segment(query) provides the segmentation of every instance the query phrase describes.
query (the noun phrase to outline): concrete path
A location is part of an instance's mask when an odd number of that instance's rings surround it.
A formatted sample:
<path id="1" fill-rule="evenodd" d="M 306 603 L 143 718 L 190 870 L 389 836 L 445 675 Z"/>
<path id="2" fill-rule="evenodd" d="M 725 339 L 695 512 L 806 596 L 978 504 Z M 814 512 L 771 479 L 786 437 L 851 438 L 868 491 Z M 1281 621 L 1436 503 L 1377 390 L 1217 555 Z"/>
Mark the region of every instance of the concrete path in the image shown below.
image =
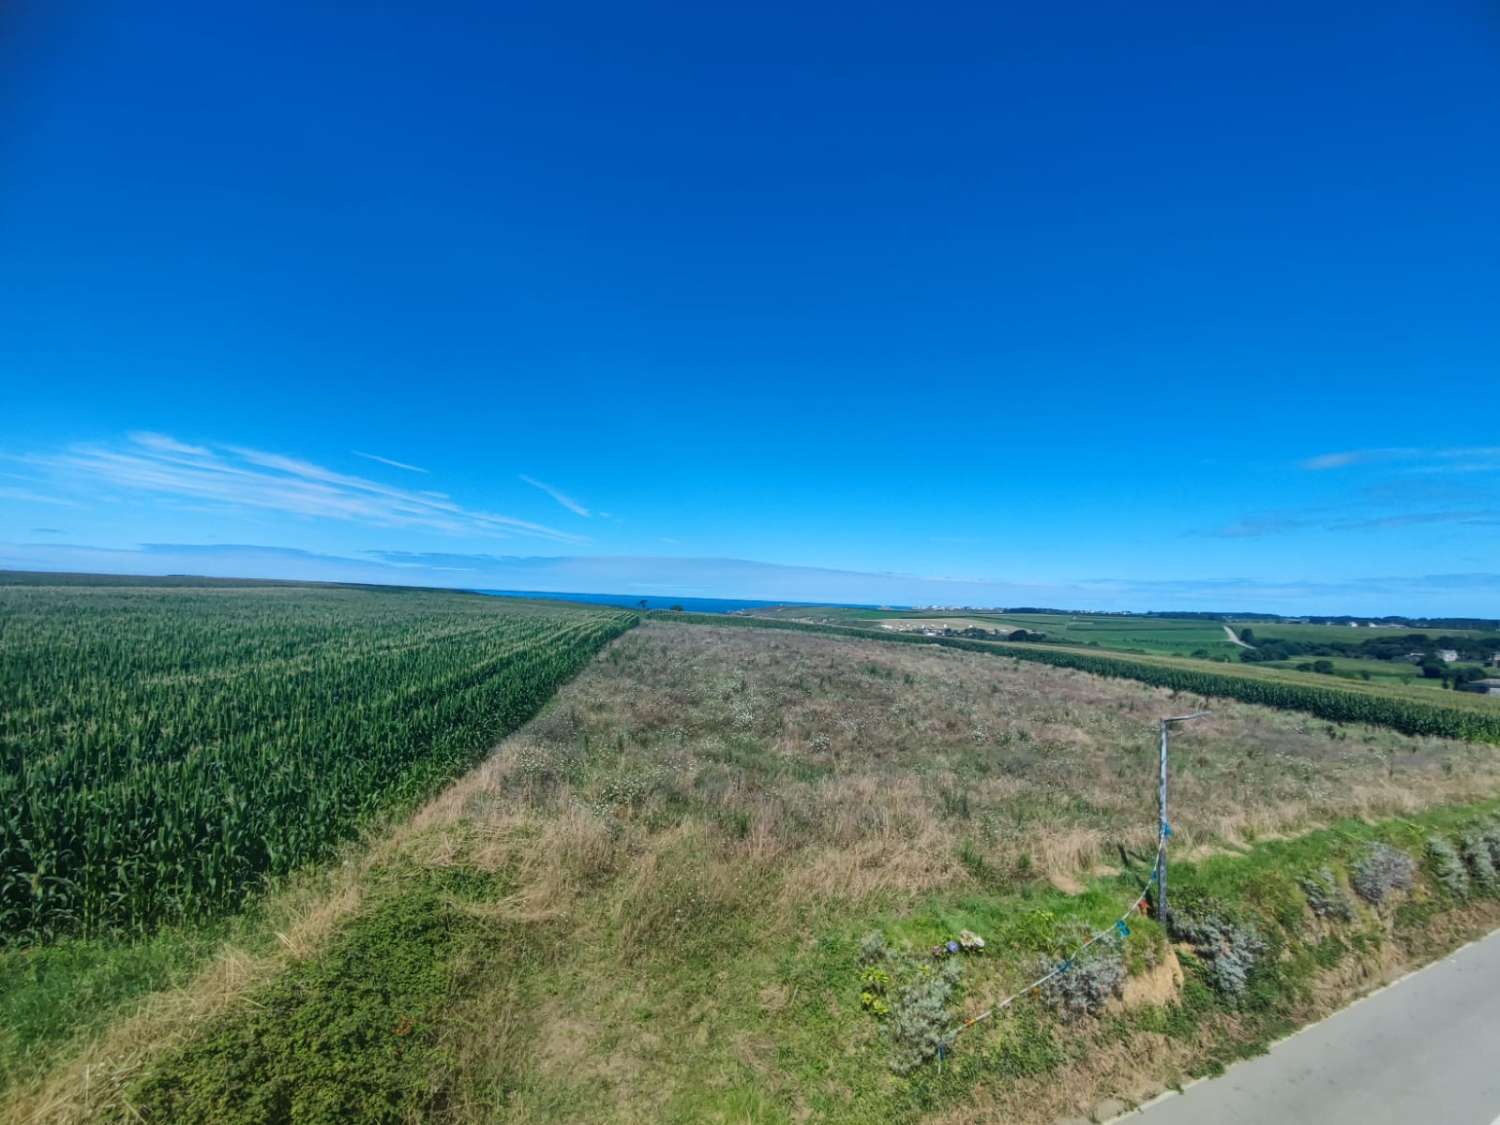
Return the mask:
<path id="1" fill-rule="evenodd" d="M 1243 1125 L 1315 1123 L 1319 1125 L 1495 1125 L 1500 1122 L 1500 931 L 1413 974 L 1273 1046 L 1268 1054 L 1231 1067 L 1224 1075 L 1191 1085 L 1180 1095 L 1170 1094 L 1117 1120 L 1124 1125 Z"/>

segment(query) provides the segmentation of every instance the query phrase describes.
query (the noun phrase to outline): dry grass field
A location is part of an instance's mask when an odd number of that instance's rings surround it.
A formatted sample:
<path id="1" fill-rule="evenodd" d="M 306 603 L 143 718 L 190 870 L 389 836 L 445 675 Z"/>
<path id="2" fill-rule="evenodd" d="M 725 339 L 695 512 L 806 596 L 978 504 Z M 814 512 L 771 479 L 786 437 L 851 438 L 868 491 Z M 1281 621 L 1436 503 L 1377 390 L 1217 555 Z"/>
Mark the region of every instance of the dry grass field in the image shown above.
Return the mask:
<path id="1" fill-rule="evenodd" d="M 1384 816 L 1465 798 L 1500 783 L 1500 758 L 1489 748 L 1449 740 L 1412 738 L 1375 727 L 1336 726 L 1292 712 L 1186 697 L 1135 683 L 934 647 L 894 646 L 806 634 L 650 624 L 620 640 L 550 708 L 447 799 L 484 818 L 547 816 L 588 810 L 618 831 L 693 821 L 713 838 L 775 856 L 784 893 L 855 896 L 875 891 L 913 893 L 972 880 L 959 844 L 997 870 L 1035 870 L 1062 880 L 1115 857 L 1117 849 L 1154 846 L 1156 720 L 1208 704 L 1213 713 L 1175 735 L 1172 800 L 1175 840 L 1182 849 L 1237 843 L 1346 816 Z"/>
<path id="2" fill-rule="evenodd" d="M 331 1045 L 390 1102 L 380 1120 L 870 1121 L 950 1113 L 995 1080 L 1039 1089 L 1037 1075 L 1070 1065 L 1068 1041 L 1027 1014 L 985 1028 L 966 1064 L 907 1080 L 889 1070 L 879 1022 L 859 1010 L 858 938 L 873 928 L 921 946 L 960 924 L 1016 936 L 1074 891 L 1092 916 L 1119 912 L 1118 867 L 1154 850 L 1156 719 L 1203 703 L 1135 683 L 967 652 L 789 632 L 649 622 L 616 640 L 536 718 L 413 819 L 390 828 L 362 855 L 269 903 L 280 943 L 252 954 L 227 946 L 198 977 L 152 1003 L 0 1108 L 39 1119 L 251 1120 L 266 1104 L 331 1121 L 342 1111 L 304 1070 L 309 1041 L 291 1052 L 277 1038 L 378 1022 L 387 1038 Z M 1212 713 L 1174 741 L 1174 855 L 1208 857 L 1350 817 L 1391 818 L 1500 791 L 1500 763 L 1492 748 L 1317 721 L 1292 713 L 1215 700 Z M 968 1013 L 1033 966 L 1035 955 L 989 968 L 962 1003 Z M 1185 1064 L 1191 1045 L 1161 1036 L 1161 1066 Z M 1032 1100 L 1022 1118 L 1067 1107 L 1056 1093 Z M 1109 1051 L 1073 1067 L 1107 1081 Z M 990 1113 L 1012 1115 L 1018 1103 L 990 1098 Z M 1148 965 L 1163 966 L 1160 941 L 1146 950 Z"/>

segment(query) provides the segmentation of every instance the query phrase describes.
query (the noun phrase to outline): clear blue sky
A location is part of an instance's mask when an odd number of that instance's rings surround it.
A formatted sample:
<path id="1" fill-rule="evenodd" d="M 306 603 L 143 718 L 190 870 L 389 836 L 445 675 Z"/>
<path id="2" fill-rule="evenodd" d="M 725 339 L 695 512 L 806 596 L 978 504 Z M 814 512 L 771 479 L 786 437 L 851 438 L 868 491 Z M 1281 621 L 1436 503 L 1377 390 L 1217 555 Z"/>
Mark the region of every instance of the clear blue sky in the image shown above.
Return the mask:
<path id="1" fill-rule="evenodd" d="M 1500 614 L 1500 15 L 1492 3 L 1015 6 L 421 4 L 400 13 L 338 4 L 7 4 L 0 44 L 0 565 L 298 575 L 697 594 L 1121 606 Z"/>

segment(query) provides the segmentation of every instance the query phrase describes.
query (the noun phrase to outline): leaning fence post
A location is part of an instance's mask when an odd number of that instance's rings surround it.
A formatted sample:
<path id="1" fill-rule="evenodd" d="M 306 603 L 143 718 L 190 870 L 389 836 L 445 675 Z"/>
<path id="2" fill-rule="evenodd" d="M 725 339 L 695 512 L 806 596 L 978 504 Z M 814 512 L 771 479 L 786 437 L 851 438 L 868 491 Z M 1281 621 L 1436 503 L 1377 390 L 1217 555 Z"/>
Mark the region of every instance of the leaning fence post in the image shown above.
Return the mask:
<path id="1" fill-rule="evenodd" d="M 1162 718 L 1160 722 L 1159 771 L 1159 822 L 1157 884 L 1158 902 L 1157 916 L 1164 927 L 1168 925 L 1168 873 L 1167 842 L 1172 832 L 1168 819 L 1169 733 L 1170 725 L 1206 716 L 1209 711 L 1198 711 L 1189 714 Z"/>
<path id="2" fill-rule="evenodd" d="M 1163 718 L 1160 723 L 1159 771 L 1159 817 L 1157 889 L 1158 896 L 1157 911 L 1158 917 L 1164 928 L 1167 922 L 1167 885 L 1168 879 L 1166 842 L 1169 829 L 1167 817 L 1168 787 L 1168 743 L 1169 719 Z"/>

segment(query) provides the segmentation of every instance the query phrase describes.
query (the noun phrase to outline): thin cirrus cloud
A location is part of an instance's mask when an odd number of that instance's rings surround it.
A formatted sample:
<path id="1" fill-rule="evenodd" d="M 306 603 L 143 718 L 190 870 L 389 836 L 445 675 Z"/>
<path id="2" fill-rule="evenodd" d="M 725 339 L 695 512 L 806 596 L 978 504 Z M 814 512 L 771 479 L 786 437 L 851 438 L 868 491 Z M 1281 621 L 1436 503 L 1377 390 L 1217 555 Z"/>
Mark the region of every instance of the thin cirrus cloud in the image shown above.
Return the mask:
<path id="1" fill-rule="evenodd" d="M 357 450 L 350 450 L 354 455 L 378 463 L 413 473 L 428 474 L 430 470 L 410 464 L 378 455 Z"/>
<path id="2" fill-rule="evenodd" d="M 1328 471 L 1356 466 L 1387 463 L 1402 463 L 1417 472 L 1474 472 L 1500 469 L 1500 447 L 1455 447 L 1436 449 L 1404 447 L 1385 447 L 1369 449 L 1332 452 L 1318 455 L 1299 462 L 1301 468 L 1312 471 Z"/>
<path id="3" fill-rule="evenodd" d="M 212 455 L 206 447 L 183 443 L 167 435 L 145 431 L 136 431 L 128 435 L 131 441 L 140 446 L 160 453 L 175 454 L 197 457 L 206 457 Z"/>
<path id="4" fill-rule="evenodd" d="M 33 489 L 13 486 L 0 486 L 0 499 L 14 500 L 30 503 L 37 503 L 68 507 L 79 507 L 75 501 L 61 497 L 39 492 Z"/>
<path id="5" fill-rule="evenodd" d="M 196 502 L 393 527 L 423 528 L 456 535 L 521 536 L 566 543 L 587 542 L 583 537 L 511 516 L 464 507 L 441 492 L 402 489 L 337 471 L 301 459 L 240 446 L 195 446 L 155 433 L 136 433 L 123 445 L 74 445 L 59 453 L 26 455 L 18 459 L 49 475 L 63 491 L 93 491 L 100 485 Z"/>
<path id="6" fill-rule="evenodd" d="M 551 485 L 523 474 L 518 478 L 531 486 L 547 494 L 556 502 L 573 513 L 586 518 L 591 516 L 590 510 L 574 499 L 555 487 Z"/>
<path id="7" fill-rule="evenodd" d="M 1359 532 L 1432 525 L 1500 526 L 1500 508 L 1464 508 L 1427 511 L 1408 511 L 1356 517 L 1332 517 L 1307 513 L 1271 513 L 1247 517 L 1203 533 L 1209 537 L 1231 539 L 1254 538 L 1311 530 L 1334 532 Z"/>

